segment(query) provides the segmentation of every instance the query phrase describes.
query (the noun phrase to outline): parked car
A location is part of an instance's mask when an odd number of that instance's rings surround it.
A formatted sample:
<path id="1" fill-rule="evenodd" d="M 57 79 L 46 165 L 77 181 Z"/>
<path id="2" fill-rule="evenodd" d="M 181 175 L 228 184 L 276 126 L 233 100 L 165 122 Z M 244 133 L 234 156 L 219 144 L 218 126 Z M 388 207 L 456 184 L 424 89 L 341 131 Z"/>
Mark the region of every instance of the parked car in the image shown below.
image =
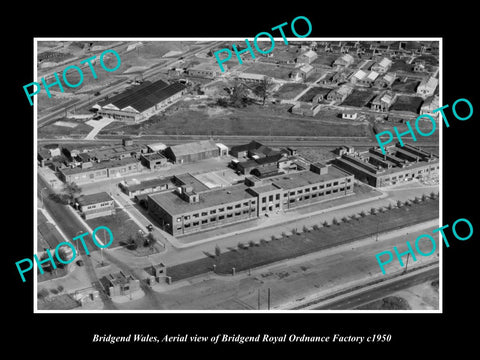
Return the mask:
<path id="1" fill-rule="evenodd" d="M 149 231 L 153 231 L 153 227 L 152 224 L 147 225 L 146 227 Z"/>

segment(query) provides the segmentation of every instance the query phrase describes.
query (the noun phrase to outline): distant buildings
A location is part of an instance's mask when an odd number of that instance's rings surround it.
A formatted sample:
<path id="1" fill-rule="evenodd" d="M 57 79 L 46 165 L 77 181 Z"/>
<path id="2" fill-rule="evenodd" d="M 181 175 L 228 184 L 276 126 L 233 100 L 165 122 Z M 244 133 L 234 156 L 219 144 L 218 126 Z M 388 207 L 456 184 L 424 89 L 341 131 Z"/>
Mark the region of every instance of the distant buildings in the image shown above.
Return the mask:
<path id="1" fill-rule="evenodd" d="M 385 57 L 382 60 L 374 64 L 371 68 L 371 70 L 376 72 L 380 74 L 384 74 L 388 72 L 388 71 L 392 65 L 392 61 L 389 59 Z"/>
<path id="2" fill-rule="evenodd" d="M 343 152 L 341 156 L 334 161 L 335 165 L 348 172 L 355 175 L 356 178 L 372 186 L 379 187 L 397 184 L 397 183 L 410 181 L 416 178 L 420 178 L 431 175 L 438 175 L 439 169 L 439 158 L 433 154 L 427 152 L 417 147 L 407 144 L 401 146 L 398 144 L 387 147 L 385 155 L 376 147 L 364 152 Z"/>
<path id="3" fill-rule="evenodd" d="M 343 55 L 336 59 L 333 64 L 334 67 L 338 66 L 341 67 L 348 67 L 354 63 L 354 58 L 352 55 L 348 54 L 343 54 Z"/>
<path id="4" fill-rule="evenodd" d="M 177 145 L 168 147 L 165 151 L 165 155 L 174 163 L 184 163 L 196 161 L 214 157 L 220 156 L 220 149 L 213 140 L 203 140 L 201 141 Z"/>
<path id="5" fill-rule="evenodd" d="M 335 89 L 334 89 L 328 93 L 327 98 L 328 101 L 333 101 L 342 102 L 351 94 L 353 90 L 353 86 L 352 86 L 348 84 L 344 84 L 339 87 Z"/>
<path id="6" fill-rule="evenodd" d="M 180 98 L 185 90 L 185 85 L 177 83 L 168 84 L 161 80 L 151 83 L 145 82 L 141 85 L 132 88 L 110 98 L 106 98 L 95 106 L 98 110 L 97 114 L 106 117 L 131 123 L 136 123 L 144 120 L 164 109 L 167 105 Z"/>
<path id="7" fill-rule="evenodd" d="M 433 95 L 438 84 L 438 79 L 437 79 L 433 77 L 429 77 L 422 80 L 420 84 L 418 85 L 417 89 L 417 93 L 422 96 L 426 97 L 427 96 Z"/>
<path id="8" fill-rule="evenodd" d="M 377 78 L 374 83 L 375 86 L 381 88 L 389 88 L 392 86 L 396 79 L 396 73 L 394 73 L 390 72 L 386 74 Z"/>
<path id="9" fill-rule="evenodd" d="M 241 81 L 248 83 L 260 83 L 265 80 L 266 76 L 266 75 L 257 74 L 249 73 L 245 73 L 241 72 L 237 77 L 238 80 Z"/>
<path id="10" fill-rule="evenodd" d="M 76 201 L 79 209 L 82 215 L 86 220 L 98 217 L 106 216 L 115 214 L 115 210 L 114 201 L 107 192 L 103 192 L 87 195 L 83 195 L 77 198 Z"/>
<path id="11" fill-rule="evenodd" d="M 117 296 L 125 295 L 129 295 L 136 291 L 140 289 L 140 284 L 139 280 L 134 278 L 132 275 L 119 271 L 118 273 L 114 273 L 108 274 L 101 278 L 99 280 L 103 287 L 110 297 Z"/>
<path id="12" fill-rule="evenodd" d="M 360 85 L 365 86 L 372 86 L 375 81 L 378 77 L 379 75 L 380 74 L 374 71 L 370 71 L 358 70 L 351 76 L 350 80 L 352 84 Z"/>
<path id="13" fill-rule="evenodd" d="M 310 64 L 318 57 L 318 55 L 315 51 L 311 50 L 307 50 L 307 51 L 301 54 L 297 59 L 297 63 L 301 63 Z"/>
<path id="14" fill-rule="evenodd" d="M 387 112 L 395 101 L 397 96 L 396 94 L 390 91 L 383 91 L 372 100 L 371 105 L 371 109 L 375 111 L 383 112 Z"/>
<path id="15" fill-rule="evenodd" d="M 218 65 L 214 64 L 206 63 L 201 63 L 189 69 L 188 68 L 188 73 L 190 76 L 197 77 L 212 79 L 215 79 L 219 74 L 219 69 Z M 223 65 L 224 69 L 228 69 L 226 65 Z"/>

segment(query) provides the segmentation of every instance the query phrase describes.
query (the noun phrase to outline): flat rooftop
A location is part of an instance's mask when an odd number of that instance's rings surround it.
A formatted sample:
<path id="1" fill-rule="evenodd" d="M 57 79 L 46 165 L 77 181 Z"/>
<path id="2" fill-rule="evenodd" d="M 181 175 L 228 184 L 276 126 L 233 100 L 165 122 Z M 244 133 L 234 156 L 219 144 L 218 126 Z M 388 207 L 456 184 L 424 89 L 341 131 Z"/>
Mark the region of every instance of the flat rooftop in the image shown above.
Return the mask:
<path id="1" fill-rule="evenodd" d="M 78 203 L 83 206 L 90 205 L 113 200 L 107 192 L 98 192 L 100 193 L 96 193 L 87 195 L 83 195 L 78 198 L 77 199 Z"/>
<path id="2" fill-rule="evenodd" d="M 62 169 L 61 171 L 66 175 L 70 175 L 74 174 L 81 173 L 98 170 L 102 169 L 118 167 L 123 166 L 134 163 L 138 163 L 138 160 L 134 158 L 126 158 L 119 160 L 111 160 L 98 163 L 94 163 L 91 167 L 82 169 L 81 167 L 71 168 Z"/>
<path id="3" fill-rule="evenodd" d="M 150 195 L 148 196 L 166 211 L 173 216 L 196 211 L 225 204 L 229 204 L 233 202 L 251 199 L 255 197 L 246 191 L 249 187 L 244 184 L 240 184 L 229 187 L 217 189 L 199 194 L 199 202 L 191 204 L 184 200 L 175 192 L 169 192 Z"/>
<path id="4" fill-rule="evenodd" d="M 174 178 L 181 182 L 183 184 L 192 187 L 194 192 L 199 193 L 209 190 L 209 187 L 208 187 L 203 183 L 189 173 L 186 173 L 182 174 L 174 175 Z"/>
<path id="5" fill-rule="evenodd" d="M 278 176 L 266 179 L 264 180 L 270 182 L 279 187 L 285 190 L 288 190 L 300 187 L 307 186 L 311 184 L 333 180 L 339 178 L 345 177 L 351 175 L 344 171 L 343 171 L 338 168 L 333 166 L 329 166 L 327 174 L 321 175 L 308 170 L 303 171 L 296 173 L 289 174 L 285 174 Z"/>

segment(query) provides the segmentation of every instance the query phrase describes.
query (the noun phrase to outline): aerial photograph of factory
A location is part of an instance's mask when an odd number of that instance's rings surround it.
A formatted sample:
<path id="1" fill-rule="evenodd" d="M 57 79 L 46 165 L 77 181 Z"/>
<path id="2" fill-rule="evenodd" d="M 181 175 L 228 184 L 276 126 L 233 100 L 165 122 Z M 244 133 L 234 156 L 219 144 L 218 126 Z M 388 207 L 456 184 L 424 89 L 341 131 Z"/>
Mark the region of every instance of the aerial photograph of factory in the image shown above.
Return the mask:
<path id="1" fill-rule="evenodd" d="M 33 98 L 37 128 L 34 165 L 36 174 L 35 209 L 36 232 L 35 249 L 39 264 L 34 264 L 35 311 L 130 312 L 140 310 L 155 312 L 208 311 L 332 312 L 351 311 L 438 311 L 441 292 L 439 247 L 428 241 L 414 242 L 418 237 L 440 227 L 440 132 L 415 137 L 413 131 L 431 132 L 433 120 L 439 130 L 442 120 L 436 109 L 441 106 L 441 40 L 289 38 L 288 44 L 277 40 L 272 52 L 256 50 L 271 48 L 267 38 L 253 45 L 237 40 L 183 39 L 36 39 L 36 81 L 43 87 Z M 400 134 L 381 148 L 375 135 L 395 129 Z M 220 65 L 218 54 L 231 53 L 231 58 Z M 432 234 L 438 245 L 441 236 Z"/>

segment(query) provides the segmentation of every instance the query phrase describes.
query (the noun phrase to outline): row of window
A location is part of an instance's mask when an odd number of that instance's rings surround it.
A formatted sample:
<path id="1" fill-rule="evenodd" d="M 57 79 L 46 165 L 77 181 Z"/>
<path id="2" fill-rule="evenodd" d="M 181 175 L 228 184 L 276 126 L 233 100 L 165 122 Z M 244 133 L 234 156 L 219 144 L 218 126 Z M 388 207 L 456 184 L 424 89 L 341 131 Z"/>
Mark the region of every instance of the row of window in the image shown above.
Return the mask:
<path id="1" fill-rule="evenodd" d="M 104 202 L 99 204 L 89 205 L 85 208 L 87 209 L 92 209 L 100 207 L 110 206 L 113 204 L 110 202 Z"/>
<path id="2" fill-rule="evenodd" d="M 217 209 L 213 209 L 209 211 L 204 211 L 190 215 L 187 215 L 183 216 L 183 218 L 186 221 L 190 220 L 191 218 L 194 219 L 207 216 L 210 214 L 211 215 L 227 211 L 230 211 L 234 209 L 239 209 L 243 206 L 244 207 L 250 207 L 250 205 L 255 205 L 257 201 L 253 200 L 250 202 L 239 203 L 234 205 L 230 205 L 226 207 L 222 207 Z M 178 217 L 176 219 L 177 222 L 182 222 L 182 217 Z M 252 207 L 252 211 L 256 211 L 254 207 Z M 244 209 L 244 211 L 248 211 L 248 209 Z"/>
<path id="3" fill-rule="evenodd" d="M 184 229 L 187 229 L 191 227 L 198 227 L 198 226 L 213 222 L 235 217 L 248 214 L 249 213 L 249 209 L 243 209 L 242 211 L 238 211 L 226 214 L 203 219 L 189 223 L 185 223 L 183 226 Z M 176 230 L 178 231 L 182 230 L 182 225 L 177 225 Z M 250 211 L 253 212 L 256 210 L 252 208 Z"/>

